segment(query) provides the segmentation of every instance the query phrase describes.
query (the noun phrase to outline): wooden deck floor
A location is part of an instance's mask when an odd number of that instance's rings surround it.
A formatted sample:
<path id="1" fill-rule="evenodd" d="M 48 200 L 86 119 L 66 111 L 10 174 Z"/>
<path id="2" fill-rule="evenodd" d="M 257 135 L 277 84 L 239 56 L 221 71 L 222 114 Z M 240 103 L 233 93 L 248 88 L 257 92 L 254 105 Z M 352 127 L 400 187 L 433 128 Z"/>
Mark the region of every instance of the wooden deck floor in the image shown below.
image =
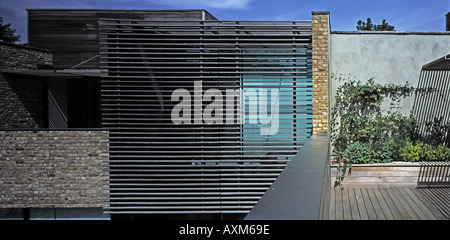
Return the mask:
<path id="1" fill-rule="evenodd" d="M 450 193 L 450 188 L 441 191 L 439 196 L 445 196 L 439 198 L 424 189 L 412 188 L 345 188 L 341 191 L 340 187 L 331 189 L 330 204 L 330 212 L 329 219 L 332 220 L 443 220 L 450 219 L 448 215 L 450 202 L 446 200 Z"/>

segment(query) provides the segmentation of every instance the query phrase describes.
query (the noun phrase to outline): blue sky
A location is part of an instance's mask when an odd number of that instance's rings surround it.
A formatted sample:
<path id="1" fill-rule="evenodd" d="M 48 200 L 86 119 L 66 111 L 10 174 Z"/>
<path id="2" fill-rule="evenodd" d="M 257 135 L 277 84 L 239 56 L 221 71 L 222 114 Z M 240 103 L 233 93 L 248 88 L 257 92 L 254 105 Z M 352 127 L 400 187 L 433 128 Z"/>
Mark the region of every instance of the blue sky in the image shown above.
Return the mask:
<path id="1" fill-rule="evenodd" d="M 330 11 L 331 23 L 332 30 L 354 31 L 358 20 L 366 20 L 369 16 L 375 24 L 380 24 L 384 18 L 399 31 L 445 31 L 445 16 L 450 10 L 450 0 L 330 0 L 208 0 L 0 0 L 0 14 L 4 19 L 4 23 L 12 23 L 12 27 L 22 36 L 22 43 L 26 42 L 26 9 L 45 8 L 70 8 L 93 9 L 205 9 L 220 20 L 311 20 L 311 11 Z"/>

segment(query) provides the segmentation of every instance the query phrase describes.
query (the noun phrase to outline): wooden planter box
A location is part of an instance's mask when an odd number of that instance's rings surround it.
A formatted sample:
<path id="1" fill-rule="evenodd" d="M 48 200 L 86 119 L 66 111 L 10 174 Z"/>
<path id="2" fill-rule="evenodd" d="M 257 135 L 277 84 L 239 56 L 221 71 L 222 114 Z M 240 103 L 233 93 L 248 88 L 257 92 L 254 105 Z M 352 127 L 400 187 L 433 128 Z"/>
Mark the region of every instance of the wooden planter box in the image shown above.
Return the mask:
<path id="1" fill-rule="evenodd" d="M 442 163 L 418 163 L 396 162 L 391 163 L 377 164 L 354 164 L 350 175 L 347 171 L 343 182 L 342 180 L 342 185 L 347 188 L 353 188 L 362 187 L 360 188 L 375 187 L 379 188 L 388 187 L 420 187 L 441 186 L 450 187 L 450 163 L 446 162 Z M 337 165 L 331 165 L 331 181 L 332 187 L 334 187 L 337 171 Z"/>

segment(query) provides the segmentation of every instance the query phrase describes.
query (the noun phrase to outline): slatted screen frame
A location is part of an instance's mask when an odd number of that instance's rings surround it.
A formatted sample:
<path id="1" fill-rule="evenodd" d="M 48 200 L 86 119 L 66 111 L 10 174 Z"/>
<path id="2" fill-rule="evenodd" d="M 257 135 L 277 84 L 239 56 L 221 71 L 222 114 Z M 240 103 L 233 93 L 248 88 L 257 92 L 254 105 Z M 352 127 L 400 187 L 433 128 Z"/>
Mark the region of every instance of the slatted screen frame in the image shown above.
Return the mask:
<path id="1" fill-rule="evenodd" d="M 106 170 L 108 195 L 106 201 L 108 213 L 115 214 L 248 213 L 312 133 L 312 98 L 311 21 L 281 21 L 277 22 L 251 21 L 142 21 L 119 19 L 101 19 L 99 23 L 100 45 L 100 64 L 109 74 L 101 80 L 102 114 L 103 127 L 109 129 L 109 166 Z M 214 124 L 187 124 L 175 125 L 171 119 L 171 110 L 180 101 L 170 101 L 173 91 L 180 88 L 187 89 L 193 96 L 195 81 L 201 81 L 203 93 L 212 88 L 220 90 L 223 94 L 223 101 L 234 101 L 236 105 L 232 114 L 239 116 L 242 106 L 246 105 L 245 117 L 237 118 L 234 123 Z M 248 89 L 279 89 L 279 129 L 276 135 L 259 135 L 261 124 L 249 124 L 248 102 L 241 95 Z M 241 96 L 233 100 L 226 99 L 226 89 L 239 90 Z M 198 116 L 199 112 L 192 109 L 192 117 Z M 203 101 L 203 109 L 210 103 Z M 223 112 L 225 118 L 230 112 Z"/>
<path id="2" fill-rule="evenodd" d="M 438 60 L 422 67 L 418 84 L 418 88 L 423 90 L 416 93 L 414 102 L 413 113 L 419 124 L 419 132 L 422 134 L 426 134 L 429 130 L 425 123 L 432 122 L 436 119 L 440 119 L 442 124 L 450 123 L 450 64 L 449 64 L 448 56 Z"/>

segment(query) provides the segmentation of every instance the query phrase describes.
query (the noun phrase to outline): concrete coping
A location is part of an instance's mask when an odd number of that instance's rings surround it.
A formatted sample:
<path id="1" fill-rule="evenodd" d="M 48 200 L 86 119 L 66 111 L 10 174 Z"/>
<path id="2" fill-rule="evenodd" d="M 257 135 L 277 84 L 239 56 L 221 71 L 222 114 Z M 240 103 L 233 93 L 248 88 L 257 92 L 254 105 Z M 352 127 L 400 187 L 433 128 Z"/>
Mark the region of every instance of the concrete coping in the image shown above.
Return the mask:
<path id="1" fill-rule="evenodd" d="M 295 156 L 286 166 L 281 173 L 263 195 L 244 220 L 316 220 L 323 219 L 327 213 L 326 207 L 330 182 L 329 161 L 329 134 L 313 134 L 298 152 Z"/>
<path id="2" fill-rule="evenodd" d="M 330 13 L 330 11 L 312 11 L 312 15 L 329 15 Z"/>

